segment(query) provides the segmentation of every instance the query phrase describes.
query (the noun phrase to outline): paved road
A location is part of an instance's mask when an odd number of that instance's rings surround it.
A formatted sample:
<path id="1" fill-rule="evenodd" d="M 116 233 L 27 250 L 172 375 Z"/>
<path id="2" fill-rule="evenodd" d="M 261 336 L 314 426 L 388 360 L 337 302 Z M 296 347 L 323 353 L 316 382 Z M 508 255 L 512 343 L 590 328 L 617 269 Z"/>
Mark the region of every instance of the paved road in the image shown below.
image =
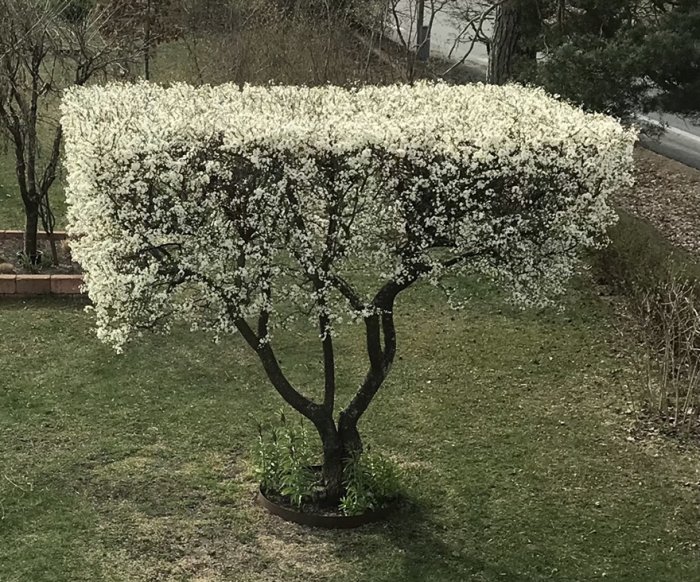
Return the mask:
<path id="1" fill-rule="evenodd" d="M 652 122 L 661 122 L 667 125 L 667 129 L 658 141 L 643 136 L 641 140 L 642 144 L 649 149 L 700 170 L 700 126 L 692 124 L 688 121 L 677 116 L 669 115 L 650 114 L 646 119 Z"/>
<path id="2" fill-rule="evenodd" d="M 688 121 L 677 116 L 671 115 L 650 114 L 645 120 L 655 123 L 668 124 L 667 130 L 657 141 L 646 137 L 641 140 L 645 147 L 690 166 L 700 169 L 700 126 L 692 124 Z M 439 13 L 435 16 L 431 36 L 431 54 L 446 59 L 457 61 L 463 57 L 470 43 L 461 43 L 454 47 L 454 41 L 460 31 L 457 22 L 447 13 Z M 476 42 L 465 64 L 477 69 L 485 71 L 488 60 L 485 45 Z M 411 5 L 409 0 L 404 0 L 403 4 L 404 20 L 403 30 L 406 35 L 410 27 L 407 7 Z M 491 32 L 491 22 L 487 20 L 484 24 L 484 33 L 488 36 Z"/>

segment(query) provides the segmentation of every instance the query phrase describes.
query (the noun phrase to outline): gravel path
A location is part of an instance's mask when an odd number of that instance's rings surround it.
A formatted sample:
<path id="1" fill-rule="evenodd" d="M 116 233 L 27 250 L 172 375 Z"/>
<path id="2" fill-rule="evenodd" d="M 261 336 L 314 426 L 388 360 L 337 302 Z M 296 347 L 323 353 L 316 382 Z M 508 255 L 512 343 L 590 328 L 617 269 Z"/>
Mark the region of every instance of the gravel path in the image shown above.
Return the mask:
<path id="1" fill-rule="evenodd" d="M 645 149 L 639 148 L 635 151 L 636 167 L 636 185 L 631 189 L 627 189 L 617 194 L 615 200 L 621 207 L 633 214 L 649 221 L 674 244 L 695 253 L 700 253 L 700 171 Z"/>

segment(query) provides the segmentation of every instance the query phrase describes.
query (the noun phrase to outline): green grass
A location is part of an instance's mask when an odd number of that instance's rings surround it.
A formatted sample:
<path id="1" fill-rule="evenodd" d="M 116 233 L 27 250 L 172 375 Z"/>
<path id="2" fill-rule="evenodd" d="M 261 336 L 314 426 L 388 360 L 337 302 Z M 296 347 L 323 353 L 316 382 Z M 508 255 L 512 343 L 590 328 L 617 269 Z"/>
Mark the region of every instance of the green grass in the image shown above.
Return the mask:
<path id="1" fill-rule="evenodd" d="M 536 581 L 543 580 L 688 581 L 700 579 L 699 450 L 684 450 L 667 441 L 628 442 L 623 386 L 636 379 L 611 327 L 612 314 L 584 285 L 579 283 L 562 314 L 515 312 L 477 286 L 469 309 L 451 313 L 432 289 L 416 289 L 402 299 L 399 316 L 399 357 L 389 379 L 361 425 L 368 443 L 397 460 L 406 469 L 410 506 L 388 522 L 349 532 L 317 531 L 277 521 L 252 504 L 255 486 L 248 463 L 257 421 L 271 419 L 282 403 L 267 383 L 254 356 L 235 336 L 216 345 L 207 337 L 178 330 L 168 337 L 148 336 L 118 357 L 90 334 L 90 319 L 77 305 L 52 302 L 0 304 L 0 370 L 4 386 L 0 392 L 0 578 L 3 582 L 336 580 L 343 581 Z M 281 363 L 300 387 L 318 394 L 320 355 L 315 340 L 290 332 L 278 338 Z M 350 327 L 339 344 L 341 389 L 346 399 L 365 367 L 358 330 Z"/>
<path id="2" fill-rule="evenodd" d="M 24 223 L 24 212 L 16 181 L 14 166 L 14 159 L 12 151 L 8 147 L 7 151 L 0 150 L 0 229 L 19 229 L 23 227 Z"/>

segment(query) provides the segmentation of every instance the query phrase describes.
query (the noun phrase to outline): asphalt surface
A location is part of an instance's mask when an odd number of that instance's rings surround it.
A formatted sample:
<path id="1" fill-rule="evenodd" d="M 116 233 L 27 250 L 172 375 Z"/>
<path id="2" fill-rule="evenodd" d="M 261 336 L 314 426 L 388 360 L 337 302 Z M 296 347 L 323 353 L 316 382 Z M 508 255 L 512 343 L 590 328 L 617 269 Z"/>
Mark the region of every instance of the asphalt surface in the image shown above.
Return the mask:
<path id="1" fill-rule="evenodd" d="M 666 130 L 656 139 L 643 136 L 640 141 L 646 148 L 700 170 L 700 125 L 696 125 L 685 119 L 674 115 L 652 113 L 646 116 L 639 116 L 643 121 L 666 126 Z M 435 15 L 432 28 L 430 43 L 431 55 L 450 61 L 455 62 L 463 58 L 469 47 L 470 42 L 454 43 L 460 31 L 453 17 L 447 13 L 440 12 Z M 488 61 L 485 45 L 476 42 L 465 62 L 466 66 L 485 71 Z M 407 6 L 413 5 L 409 0 L 405 0 L 402 4 L 404 14 L 402 30 L 406 36 L 410 28 Z M 484 24 L 484 33 L 488 36 L 491 32 L 491 22 L 487 20 Z"/>
<path id="2" fill-rule="evenodd" d="M 640 116 L 651 123 L 660 122 L 667 124 L 665 132 L 657 139 L 652 139 L 645 136 L 640 137 L 640 142 L 649 149 L 700 170 L 700 126 L 692 124 L 680 117 L 669 115 L 650 114 L 649 116 Z"/>

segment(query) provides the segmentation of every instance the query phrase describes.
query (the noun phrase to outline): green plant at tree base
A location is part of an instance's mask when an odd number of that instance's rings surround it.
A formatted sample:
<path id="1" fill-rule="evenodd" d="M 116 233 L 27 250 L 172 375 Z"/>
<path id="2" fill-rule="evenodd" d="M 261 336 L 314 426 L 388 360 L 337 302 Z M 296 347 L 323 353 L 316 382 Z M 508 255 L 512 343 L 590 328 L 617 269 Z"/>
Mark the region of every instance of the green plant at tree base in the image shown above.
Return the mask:
<path id="1" fill-rule="evenodd" d="M 287 499 L 290 504 L 298 508 L 315 500 L 316 494 L 323 490 L 319 472 L 313 469 L 319 466 L 321 455 L 311 444 L 307 427 L 303 422 L 292 422 L 280 411 L 277 425 L 268 427 L 258 426 L 258 441 L 253 457 L 255 473 L 260 482 L 262 490 L 267 494 L 277 494 Z M 344 493 L 338 508 L 344 515 L 358 515 L 383 506 L 399 497 L 401 490 L 401 473 L 396 464 L 376 453 L 369 450 L 360 456 L 353 457 L 345 466 L 344 477 Z"/>
<path id="2" fill-rule="evenodd" d="M 401 471 L 396 464 L 371 450 L 358 457 L 353 457 L 344 469 L 344 478 L 345 494 L 341 499 L 340 508 L 345 515 L 359 515 L 371 510 L 377 509 L 398 498 L 402 492 L 402 486 Z"/>
<path id="3" fill-rule="evenodd" d="M 318 480 L 312 468 L 319 461 L 310 444 L 307 428 L 300 422 L 296 423 L 288 422 L 284 413 L 279 413 L 279 425 L 267 429 L 259 424 L 259 433 L 258 441 L 254 456 L 255 472 L 260 481 L 262 489 L 266 492 L 274 492 L 288 498 L 292 505 L 299 507 L 312 498 L 314 487 Z"/>
<path id="4" fill-rule="evenodd" d="M 29 273 L 34 274 L 41 273 L 44 267 L 47 266 L 46 261 L 43 256 L 43 253 L 39 252 L 38 259 L 34 262 L 24 253 L 22 252 L 17 254 L 17 265 L 22 269 Z"/>

